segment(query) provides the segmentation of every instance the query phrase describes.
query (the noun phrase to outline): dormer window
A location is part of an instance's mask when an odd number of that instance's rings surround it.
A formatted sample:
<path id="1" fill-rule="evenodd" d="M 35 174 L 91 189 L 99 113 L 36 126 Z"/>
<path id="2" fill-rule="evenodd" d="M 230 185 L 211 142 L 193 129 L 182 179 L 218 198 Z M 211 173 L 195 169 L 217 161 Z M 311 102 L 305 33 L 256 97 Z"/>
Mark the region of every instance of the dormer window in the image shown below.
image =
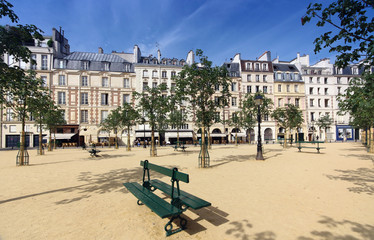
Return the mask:
<path id="1" fill-rule="evenodd" d="M 84 70 L 88 70 L 89 68 L 89 61 L 83 61 L 82 64 L 82 69 Z"/>
<path id="2" fill-rule="evenodd" d="M 263 64 L 263 71 L 267 71 L 268 69 L 267 68 L 267 64 Z"/>
<path id="3" fill-rule="evenodd" d="M 64 69 L 65 67 L 65 61 L 63 60 L 59 60 L 59 67 L 60 69 Z"/>
<path id="4" fill-rule="evenodd" d="M 110 63 L 108 62 L 104 62 L 104 71 L 109 71 L 110 69 Z"/>
<path id="5" fill-rule="evenodd" d="M 124 64 L 124 71 L 126 72 L 130 72 L 131 71 L 130 64 Z"/>
<path id="6" fill-rule="evenodd" d="M 246 70 L 251 70 L 252 69 L 251 64 L 252 63 L 246 63 Z"/>
<path id="7" fill-rule="evenodd" d="M 257 63 L 255 65 L 255 70 L 258 71 L 260 70 L 260 65 L 261 64 Z"/>

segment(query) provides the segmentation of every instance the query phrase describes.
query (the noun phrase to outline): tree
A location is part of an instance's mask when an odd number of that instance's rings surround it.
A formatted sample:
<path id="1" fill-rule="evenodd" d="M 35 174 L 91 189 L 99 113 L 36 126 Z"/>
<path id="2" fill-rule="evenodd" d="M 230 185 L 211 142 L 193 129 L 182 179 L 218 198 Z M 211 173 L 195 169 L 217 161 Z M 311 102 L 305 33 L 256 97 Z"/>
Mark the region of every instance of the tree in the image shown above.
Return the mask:
<path id="1" fill-rule="evenodd" d="M 340 110 L 340 114 L 344 114 L 349 113 L 351 118 L 350 120 L 350 124 L 358 128 L 369 129 L 370 134 L 369 142 L 370 152 L 374 152 L 373 139 L 373 130 L 371 130 L 374 125 L 374 100 L 373 96 L 374 90 L 374 79 L 373 74 L 366 73 L 360 78 L 354 78 L 349 82 L 349 86 L 344 94 L 338 96 L 338 105 Z"/>
<path id="2" fill-rule="evenodd" d="M 148 122 L 151 128 L 151 156 L 154 157 L 156 156 L 155 143 L 154 133 L 158 126 L 160 119 L 160 113 L 164 111 L 165 98 L 164 94 L 167 89 L 167 85 L 163 83 L 156 87 L 150 88 L 147 89 L 147 93 L 144 92 L 140 93 L 134 92 L 134 96 L 139 100 L 137 106 L 139 112 L 143 112 L 145 120 Z"/>
<path id="3" fill-rule="evenodd" d="M 42 80 L 35 77 L 35 72 L 29 71 L 25 74 L 20 74 L 17 76 L 21 78 L 16 81 L 10 81 L 7 87 L 9 91 L 5 94 L 1 94 L 0 102 L 4 104 L 8 108 L 12 110 L 13 117 L 17 117 L 21 122 L 22 126 L 21 131 L 20 152 L 18 164 L 21 166 L 24 165 L 24 158 L 27 151 L 25 148 L 25 124 L 26 120 L 29 116 L 29 111 L 28 109 L 30 101 L 37 96 L 39 92 L 42 88 Z"/>
<path id="4" fill-rule="evenodd" d="M 28 109 L 35 120 L 35 125 L 39 127 L 39 155 L 43 155 L 42 139 L 43 131 L 43 126 L 46 122 L 46 114 L 47 116 L 49 110 L 49 106 L 54 104 L 53 99 L 51 98 L 46 89 L 46 91 L 40 91 L 36 97 L 30 99 L 29 105 Z"/>
<path id="5" fill-rule="evenodd" d="M 57 106 L 53 103 L 49 103 L 49 107 L 44 117 L 45 117 L 45 126 L 49 131 L 49 136 L 48 151 L 52 151 L 52 142 L 51 140 L 52 136 L 52 132 L 56 132 L 57 125 L 58 126 L 60 126 L 65 124 L 66 122 L 64 118 L 64 111 Z M 56 148 L 56 138 L 54 138 L 54 148 Z"/>
<path id="6" fill-rule="evenodd" d="M 255 101 L 255 97 L 258 95 L 262 95 L 263 101 L 262 105 L 260 106 L 260 110 L 261 118 L 265 120 L 265 116 L 270 116 L 272 112 L 273 106 L 273 101 L 269 98 L 265 96 L 266 95 L 261 92 L 259 92 L 255 94 L 246 93 L 242 106 L 243 105 L 241 110 L 243 114 L 242 113 L 243 118 L 242 120 L 243 128 L 247 130 L 254 127 L 257 121 L 257 114 L 258 108 L 256 105 Z"/>
<path id="7" fill-rule="evenodd" d="M 201 154 L 199 158 L 199 166 L 204 167 L 209 167 L 209 162 L 206 161 L 208 154 L 205 141 L 205 134 L 206 128 L 210 126 L 213 122 L 215 112 L 221 107 L 225 106 L 230 95 L 229 90 L 230 79 L 228 77 L 228 73 L 226 67 L 212 67 L 212 62 L 208 60 L 208 57 L 203 55 L 203 51 L 199 49 L 195 52 L 200 62 L 196 64 L 196 62 L 191 65 L 185 65 L 182 70 L 178 75 L 176 79 L 176 91 L 179 95 L 186 96 L 186 100 L 190 103 L 190 110 L 194 120 L 198 127 L 201 127 L 201 138 L 202 142 L 201 147 Z M 215 97 L 219 98 L 219 101 L 215 101 Z M 215 91 L 218 87 L 221 91 Z"/>
<path id="8" fill-rule="evenodd" d="M 302 19 L 302 25 L 303 25 L 311 21 L 311 19 L 316 18 L 317 20 L 316 27 L 323 27 L 327 24 L 332 26 L 332 30 L 326 32 L 318 37 L 314 40 L 315 48 L 315 53 L 319 52 L 323 48 L 328 48 L 330 52 L 337 52 L 337 57 L 336 65 L 342 68 L 348 65 L 352 62 L 357 62 L 363 60 L 363 64 L 370 66 L 374 66 L 374 37 L 372 33 L 374 30 L 374 19 L 372 15 L 372 11 L 374 7 L 374 1 L 370 0 L 336 0 L 325 7 L 320 3 L 315 3 L 308 6 L 306 14 Z"/>
<path id="9" fill-rule="evenodd" d="M 233 127 L 237 129 L 237 130 L 239 129 L 244 125 L 243 120 L 244 120 L 243 116 L 243 112 L 242 111 L 238 111 L 233 113 L 230 119 L 226 121 L 228 125 Z M 238 145 L 237 136 L 237 131 L 235 133 L 235 143 L 236 147 Z"/>
<path id="10" fill-rule="evenodd" d="M 320 129 L 323 128 L 325 132 L 325 142 L 327 142 L 327 128 L 328 128 L 332 125 L 333 121 L 330 117 L 329 115 L 325 115 L 321 117 L 317 120 L 316 124 Z"/>
<path id="11" fill-rule="evenodd" d="M 135 125 L 136 123 L 140 118 L 140 114 L 128 103 L 124 103 L 124 104 L 121 111 L 121 125 L 127 129 L 127 137 L 128 135 L 127 142 L 127 151 L 131 151 L 130 135 L 130 131 L 131 127 Z"/>
<path id="12" fill-rule="evenodd" d="M 287 147 L 287 136 L 288 130 L 291 134 L 292 129 L 300 127 L 301 125 L 304 121 L 301 110 L 297 109 L 299 108 L 292 104 L 286 104 L 285 107 L 282 107 L 275 109 L 271 115 L 277 122 L 277 125 L 285 129 L 284 143 L 284 147 Z"/>
<path id="13" fill-rule="evenodd" d="M 110 138 L 110 132 L 113 131 L 115 135 L 115 148 L 118 149 L 118 131 L 123 127 L 121 123 L 122 123 L 122 120 L 121 107 L 118 107 L 118 108 L 110 112 L 106 119 L 101 122 L 100 126 L 107 131 L 108 131 Z M 111 146 L 110 141 L 109 139 L 109 147 Z"/>
<path id="14" fill-rule="evenodd" d="M 168 123 L 173 126 L 177 129 L 177 143 L 179 143 L 179 130 L 182 125 L 185 124 L 185 123 L 187 119 L 187 115 L 185 112 L 185 108 L 182 104 L 182 98 L 181 98 L 176 95 L 175 95 L 171 97 L 170 102 L 170 111 L 168 117 Z"/>
<path id="15" fill-rule="evenodd" d="M 167 116 L 170 111 L 170 96 L 167 96 L 165 93 L 167 89 L 166 87 L 165 89 L 161 90 L 164 92 L 158 100 L 158 106 L 156 110 L 156 119 L 157 123 L 156 128 L 158 132 L 159 135 L 158 140 L 158 146 L 160 146 L 161 142 L 161 136 L 165 134 L 165 130 L 167 127 L 167 123 L 168 121 Z"/>

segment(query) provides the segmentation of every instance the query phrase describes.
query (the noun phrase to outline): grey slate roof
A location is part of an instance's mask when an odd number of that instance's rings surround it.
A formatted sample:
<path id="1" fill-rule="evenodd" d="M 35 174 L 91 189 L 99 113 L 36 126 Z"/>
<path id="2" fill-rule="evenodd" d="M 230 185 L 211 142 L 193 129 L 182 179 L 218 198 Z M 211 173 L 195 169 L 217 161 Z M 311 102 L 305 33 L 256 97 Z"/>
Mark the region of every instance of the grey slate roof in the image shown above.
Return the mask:
<path id="1" fill-rule="evenodd" d="M 69 55 L 63 58 L 66 60 L 83 61 L 106 62 L 113 62 L 120 63 L 127 62 L 126 60 L 116 55 L 112 54 L 104 54 L 85 52 L 74 52 Z"/>
<path id="2" fill-rule="evenodd" d="M 281 64 L 273 63 L 273 65 L 274 71 L 291 72 L 299 72 L 295 65 L 293 64 Z"/>

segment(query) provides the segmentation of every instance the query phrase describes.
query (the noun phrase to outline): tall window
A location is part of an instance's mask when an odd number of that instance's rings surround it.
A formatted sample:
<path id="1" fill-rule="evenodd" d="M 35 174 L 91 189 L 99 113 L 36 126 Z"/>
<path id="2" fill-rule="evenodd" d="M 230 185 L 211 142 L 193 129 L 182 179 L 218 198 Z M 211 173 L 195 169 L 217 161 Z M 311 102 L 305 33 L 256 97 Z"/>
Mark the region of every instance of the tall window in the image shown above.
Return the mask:
<path id="1" fill-rule="evenodd" d="M 220 112 L 215 112 L 214 117 L 215 124 L 216 123 L 220 122 Z"/>
<path id="2" fill-rule="evenodd" d="M 325 107 L 329 107 L 329 99 L 325 99 L 324 102 L 325 100 Z"/>
<path id="3" fill-rule="evenodd" d="M 286 88 L 287 92 L 290 92 L 290 85 L 287 85 Z"/>
<path id="4" fill-rule="evenodd" d="M 143 70 L 143 77 L 149 77 L 148 72 L 147 70 Z"/>
<path id="5" fill-rule="evenodd" d="M 106 118 L 107 120 L 108 115 L 108 111 L 106 110 L 102 110 L 101 113 L 101 122 L 103 122 Z"/>
<path id="6" fill-rule="evenodd" d="M 309 77 L 309 83 L 313 83 L 313 77 Z"/>
<path id="7" fill-rule="evenodd" d="M 13 110 L 9 108 L 6 110 L 6 121 L 13 121 Z"/>
<path id="8" fill-rule="evenodd" d="M 101 96 L 101 105 L 108 105 L 109 103 L 109 94 L 107 93 L 102 93 Z"/>
<path id="9" fill-rule="evenodd" d="M 87 105 L 88 103 L 88 93 L 81 93 L 81 104 L 83 105 Z"/>
<path id="10" fill-rule="evenodd" d="M 233 106 L 237 106 L 237 98 L 236 97 L 232 97 L 232 104 L 231 105 Z"/>
<path id="11" fill-rule="evenodd" d="M 300 101 L 299 97 L 298 99 L 297 97 L 295 100 L 295 106 L 298 107 L 299 107 Z"/>
<path id="12" fill-rule="evenodd" d="M 59 60 L 59 67 L 60 69 L 64 69 L 65 67 L 65 61 L 63 60 Z"/>
<path id="13" fill-rule="evenodd" d="M 143 91 L 147 91 L 148 89 L 148 82 L 143 82 Z"/>
<path id="14" fill-rule="evenodd" d="M 43 87 L 46 87 L 47 85 L 47 76 L 41 76 L 42 84 Z"/>
<path id="15" fill-rule="evenodd" d="M 294 90 L 295 92 L 299 92 L 298 85 L 294 85 Z"/>
<path id="16" fill-rule="evenodd" d="M 171 77 L 175 77 L 176 76 L 176 72 L 174 71 L 171 72 Z"/>
<path id="17" fill-rule="evenodd" d="M 251 70 L 252 68 L 251 67 L 251 63 L 246 63 L 246 70 Z"/>
<path id="18" fill-rule="evenodd" d="M 255 78 L 257 83 L 258 82 L 260 81 L 260 76 L 258 75 L 257 74 Z"/>
<path id="19" fill-rule="evenodd" d="M 123 80 L 124 84 L 124 88 L 130 88 L 130 82 L 128 78 L 124 78 Z"/>
<path id="20" fill-rule="evenodd" d="M 263 82 L 267 82 L 267 75 L 263 75 Z"/>
<path id="21" fill-rule="evenodd" d="M 282 98 L 279 98 L 278 101 L 278 107 L 281 107 L 282 105 Z"/>
<path id="22" fill-rule="evenodd" d="M 167 71 L 162 71 L 162 78 L 167 78 Z"/>
<path id="23" fill-rule="evenodd" d="M 65 110 L 61 110 L 62 115 L 62 119 L 65 120 L 66 120 Z"/>
<path id="24" fill-rule="evenodd" d="M 320 83 L 320 77 L 317 77 L 317 83 Z"/>
<path id="25" fill-rule="evenodd" d="M 31 62 L 30 68 L 33 70 L 36 70 L 36 54 L 31 54 L 31 58 L 34 62 L 35 63 Z"/>
<path id="26" fill-rule="evenodd" d="M 281 84 L 278 84 L 278 92 L 281 92 L 282 91 L 282 87 Z"/>
<path id="27" fill-rule="evenodd" d="M 82 69 L 84 70 L 88 70 L 89 68 L 89 62 L 87 61 L 83 61 L 82 64 Z"/>
<path id="28" fill-rule="evenodd" d="M 218 105 L 219 105 L 220 100 L 218 96 L 215 96 L 214 99 L 216 107 Z"/>
<path id="29" fill-rule="evenodd" d="M 231 86 L 231 91 L 237 91 L 237 83 L 235 82 L 233 82 Z"/>
<path id="30" fill-rule="evenodd" d="M 152 77 L 155 78 L 159 77 L 158 76 L 157 77 L 158 73 L 155 69 L 152 73 Z"/>
<path id="31" fill-rule="evenodd" d="M 267 86 L 263 86 L 263 91 L 266 95 L 268 93 L 267 88 Z"/>
<path id="32" fill-rule="evenodd" d="M 267 71 L 267 64 L 263 64 L 262 67 L 263 65 L 263 71 Z"/>
<path id="33" fill-rule="evenodd" d="M 109 87 L 109 82 L 108 77 L 103 77 L 102 80 L 102 87 Z"/>
<path id="34" fill-rule="evenodd" d="M 247 86 L 247 93 L 251 93 L 252 91 L 251 90 L 251 86 Z"/>
<path id="35" fill-rule="evenodd" d="M 324 84 L 328 84 L 328 78 L 324 78 Z"/>
<path id="36" fill-rule="evenodd" d="M 216 84 L 215 86 L 215 90 L 216 92 L 220 90 L 220 88 L 219 84 Z"/>
<path id="37" fill-rule="evenodd" d="M 88 123 L 88 110 L 81 110 L 81 123 Z"/>
<path id="38" fill-rule="evenodd" d="M 123 103 L 130 103 L 130 95 L 128 94 L 123 94 Z"/>
<path id="39" fill-rule="evenodd" d="M 324 89 L 325 95 L 328 95 L 328 88 L 326 88 Z"/>
<path id="40" fill-rule="evenodd" d="M 156 88 L 157 86 L 157 82 L 152 82 L 152 88 Z"/>
<path id="41" fill-rule="evenodd" d="M 48 68 L 48 56 L 46 55 L 42 55 L 42 63 L 41 70 L 47 70 Z"/>
<path id="42" fill-rule="evenodd" d="M 309 94 L 311 94 L 312 96 L 313 92 L 313 88 L 311 86 L 309 89 Z"/>
<path id="43" fill-rule="evenodd" d="M 171 83 L 171 87 L 170 90 L 171 92 L 175 92 L 176 84 L 177 83 Z"/>
<path id="44" fill-rule="evenodd" d="M 315 121 L 315 115 L 314 117 L 315 113 L 313 112 L 311 112 L 311 121 Z"/>
<path id="45" fill-rule="evenodd" d="M 314 107 L 314 99 L 310 99 L 310 107 Z"/>
<path id="46" fill-rule="evenodd" d="M 337 88 L 338 94 L 341 94 L 341 87 L 339 87 Z"/>
<path id="47" fill-rule="evenodd" d="M 66 75 L 59 75 L 59 85 L 62 86 L 66 85 L 65 76 Z"/>
<path id="48" fill-rule="evenodd" d="M 88 77 L 86 76 L 81 76 L 81 86 L 88 86 Z"/>
<path id="49" fill-rule="evenodd" d="M 105 62 L 104 65 L 104 71 L 109 71 L 110 69 L 110 63 L 109 62 Z"/>
<path id="50" fill-rule="evenodd" d="M 247 82 L 251 82 L 251 75 L 249 73 L 247 76 Z"/>
<path id="51" fill-rule="evenodd" d="M 258 71 L 260 70 L 260 65 L 261 64 L 257 63 L 255 65 L 255 70 Z"/>
<path id="52" fill-rule="evenodd" d="M 321 99 L 318 99 L 318 107 L 321 107 Z"/>
<path id="53" fill-rule="evenodd" d="M 64 92 L 58 92 L 58 104 L 66 104 L 66 93 Z"/>

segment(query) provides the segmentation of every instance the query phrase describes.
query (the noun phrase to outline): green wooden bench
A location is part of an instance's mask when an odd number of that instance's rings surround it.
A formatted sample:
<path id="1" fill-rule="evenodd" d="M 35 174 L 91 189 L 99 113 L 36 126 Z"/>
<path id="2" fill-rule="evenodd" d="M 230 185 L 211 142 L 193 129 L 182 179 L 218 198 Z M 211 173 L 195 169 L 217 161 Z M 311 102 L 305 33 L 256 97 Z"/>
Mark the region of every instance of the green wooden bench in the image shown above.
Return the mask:
<path id="1" fill-rule="evenodd" d="M 320 153 L 320 149 L 325 149 L 324 147 L 320 147 L 319 144 L 321 143 L 325 143 L 322 141 L 296 141 L 297 142 L 294 142 L 298 144 L 297 148 L 299 149 L 299 152 L 301 152 L 301 149 L 304 148 L 311 148 L 316 149 L 318 153 Z M 300 145 L 303 143 L 303 144 L 307 143 L 312 144 L 317 144 L 317 146 L 304 146 Z"/>
<path id="2" fill-rule="evenodd" d="M 100 151 L 101 150 L 97 150 L 94 148 L 91 149 L 87 151 L 89 152 L 91 157 L 98 157 L 98 155 L 97 155 Z"/>
<path id="3" fill-rule="evenodd" d="M 177 144 L 171 147 L 175 150 L 173 151 L 178 151 L 178 149 L 181 149 L 184 153 L 186 148 L 187 150 L 187 148 L 183 143 L 181 144 Z"/>
<path id="4" fill-rule="evenodd" d="M 149 163 L 148 160 L 139 162 L 142 167 L 143 165 L 143 181 L 142 185 L 136 182 L 122 183 L 138 200 L 138 205 L 145 205 L 162 218 L 170 218 L 169 222 L 165 225 L 166 236 L 169 236 L 186 228 L 187 224 L 187 220 L 180 215 L 189 208 L 198 209 L 209 206 L 212 204 L 204 200 L 181 190 L 179 186 L 179 181 L 189 183 L 189 175 L 181 172 L 176 168 L 171 169 Z M 167 176 L 171 177 L 172 186 L 157 179 L 150 180 L 150 170 L 160 173 Z M 171 199 L 170 203 L 163 199 L 153 193 L 153 192 L 158 189 L 168 195 Z M 173 230 L 172 222 L 176 219 L 180 219 L 180 228 Z"/>

